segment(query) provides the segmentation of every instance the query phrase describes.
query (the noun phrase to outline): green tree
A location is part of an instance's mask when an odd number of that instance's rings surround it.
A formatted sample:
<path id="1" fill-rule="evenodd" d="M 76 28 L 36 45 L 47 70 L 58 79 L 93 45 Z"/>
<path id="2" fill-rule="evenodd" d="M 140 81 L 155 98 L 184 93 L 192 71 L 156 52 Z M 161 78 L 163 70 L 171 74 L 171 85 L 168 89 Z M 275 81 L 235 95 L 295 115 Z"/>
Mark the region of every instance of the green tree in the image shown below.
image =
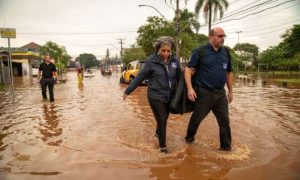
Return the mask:
<path id="1" fill-rule="evenodd" d="M 198 47 L 204 45 L 208 43 L 208 37 L 202 34 L 194 34 L 183 32 L 180 36 L 181 41 L 180 48 L 181 48 L 180 55 L 183 59 L 185 61 L 186 61 L 190 58 L 192 50 L 193 50 Z"/>
<path id="2" fill-rule="evenodd" d="M 197 35 L 200 29 L 200 24 L 195 18 L 195 14 L 193 13 L 188 11 L 188 9 L 184 9 L 180 11 L 179 21 L 180 27 L 181 32 L 192 33 L 192 34 L 194 33 L 192 29 L 195 29 Z M 175 24 L 176 19 L 174 18 L 173 20 Z"/>
<path id="3" fill-rule="evenodd" d="M 300 51 L 300 24 L 296 24 L 298 25 L 294 25 L 292 29 L 287 30 L 281 37 L 283 38 L 283 43 L 282 41 L 279 45 L 283 47 L 284 53 L 284 57 L 290 59 L 294 58 L 296 54 L 298 54 Z"/>
<path id="4" fill-rule="evenodd" d="M 179 21 L 181 29 L 180 38 L 181 41 L 180 46 L 180 57 L 182 57 L 185 61 L 190 58 L 191 52 L 191 51 L 197 47 L 198 47 L 207 43 L 208 41 L 208 37 L 202 34 L 198 34 L 198 33 L 200 26 L 199 22 L 195 20 L 195 14 L 191 12 L 190 12 L 186 9 L 184 9 L 184 10 L 180 12 L 180 16 Z M 196 29 L 196 33 L 195 34 L 193 30 L 191 29 Z M 175 23 L 175 18 L 174 21 Z"/>
<path id="5" fill-rule="evenodd" d="M 50 41 L 48 41 L 42 46 L 41 47 L 39 51 L 40 51 L 40 56 L 45 56 L 46 53 L 49 53 L 51 57 L 55 60 L 55 63 L 58 69 L 58 74 L 61 75 L 68 63 L 71 57 L 68 55 L 65 47 L 57 44 L 57 43 Z"/>
<path id="6" fill-rule="evenodd" d="M 161 18 L 154 16 L 150 16 L 152 17 L 148 17 L 147 22 L 146 24 L 141 26 L 138 30 L 139 35 L 138 36 L 137 41 L 137 45 L 141 47 L 144 51 L 147 56 L 148 56 L 154 52 L 153 43 L 158 37 L 163 36 L 170 36 L 174 37 L 175 33 L 174 24 Z"/>
<path id="7" fill-rule="evenodd" d="M 233 70 L 237 73 L 238 69 L 238 65 L 239 67 L 243 65 L 242 61 L 241 61 L 239 56 L 238 55 L 234 50 L 235 49 L 233 49 L 228 46 L 224 46 L 229 49 L 231 57 L 231 61 Z"/>
<path id="8" fill-rule="evenodd" d="M 132 61 L 139 60 L 143 60 L 147 58 L 147 57 L 143 49 L 142 48 L 135 45 L 132 45 L 131 48 L 125 49 L 123 57 L 123 60 L 126 65 L 130 62 Z"/>
<path id="9" fill-rule="evenodd" d="M 51 41 L 47 41 L 42 47 L 41 45 L 40 52 L 40 56 L 45 56 L 46 53 L 49 53 L 50 55 L 55 61 L 57 63 L 59 62 L 65 65 L 66 66 L 68 64 L 70 57 L 67 53 L 66 48 L 63 46 L 57 44 L 57 43 Z"/>
<path id="10" fill-rule="evenodd" d="M 262 52 L 260 56 L 260 62 L 268 65 L 268 67 L 271 67 L 273 72 L 273 77 L 275 73 L 276 72 L 274 71 L 278 69 L 279 64 L 282 64 L 284 58 L 283 53 L 283 48 L 279 46 L 273 46 Z"/>
<path id="11" fill-rule="evenodd" d="M 213 20 L 216 20 L 219 13 L 219 17 L 222 18 L 224 14 L 224 11 L 228 8 L 229 4 L 227 1 L 228 0 L 197 0 L 195 8 L 195 13 L 198 17 L 200 13 L 200 11 L 203 7 L 204 12 L 204 16 L 207 23 L 208 20 L 209 29 L 208 27 L 208 31 L 209 33 L 211 29 L 212 19 L 212 15 L 213 17 L 214 15 Z"/>
<path id="12" fill-rule="evenodd" d="M 236 44 L 233 49 L 234 51 L 238 51 L 239 49 L 239 56 L 241 63 L 242 61 L 244 65 L 245 67 L 247 62 L 252 62 L 253 65 L 258 65 L 258 63 L 257 59 L 259 51 L 259 47 L 257 45 L 248 43 L 239 43 L 241 44 Z M 245 69 L 246 71 L 246 68 Z"/>
<path id="13" fill-rule="evenodd" d="M 233 49 L 233 50 L 237 51 L 238 50 L 242 52 L 251 54 L 251 56 L 257 57 L 259 51 L 259 47 L 257 45 L 248 43 L 239 43 L 241 44 L 236 44 Z"/>
<path id="14" fill-rule="evenodd" d="M 75 60 L 79 62 L 80 62 L 81 65 L 85 67 L 84 68 L 98 67 L 99 66 L 99 62 L 93 54 L 83 53 L 85 54 L 80 54 Z"/>
<path id="15" fill-rule="evenodd" d="M 142 48 L 147 57 L 154 52 L 153 43 L 158 37 L 163 36 L 175 36 L 174 22 L 166 21 L 164 19 L 157 17 L 148 17 L 147 23 L 139 28 L 138 32 L 139 34 L 137 41 L 138 46 Z M 185 26 L 185 28 L 181 30 L 180 37 L 181 42 L 180 45 L 180 55 L 184 60 L 189 59 L 192 50 L 201 45 L 207 44 L 208 40 L 207 36 L 200 34 L 195 33 L 191 30 L 194 25 L 190 22 L 194 22 L 192 17 L 194 13 L 190 13 L 186 10 L 184 10 L 181 17 L 180 22 L 181 26 Z"/>
<path id="16" fill-rule="evenodd" d="M 283 66 L 290 71 L 290 74 L 292 74 L 292 71 L 298 69 L 299 71 L 300 67 L 299 55 L 300 53 L 300 24 L 296 24 L 298 25 L 294 25 L 293 28 L 289 29 L 281 36 L 283 39 L 283 40 L 278 46 L 282 48 L 283 50 L 283 55 L 285 59 L 282 63 L 281 61 L 281 66 Z"/>

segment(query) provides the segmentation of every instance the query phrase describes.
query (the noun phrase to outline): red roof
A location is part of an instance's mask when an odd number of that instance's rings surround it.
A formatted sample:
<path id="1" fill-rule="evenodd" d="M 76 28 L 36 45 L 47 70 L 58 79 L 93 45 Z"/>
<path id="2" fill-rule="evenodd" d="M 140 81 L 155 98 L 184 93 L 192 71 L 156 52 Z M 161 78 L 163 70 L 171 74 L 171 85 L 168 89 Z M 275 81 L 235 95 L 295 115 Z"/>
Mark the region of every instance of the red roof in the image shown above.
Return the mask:
<path id="1" fill-rule="evenodd" d="M 23 48 L 32 49 L 39 50 L 41 46 L 33 42 L 30 43 L 25 45 L 20 48 Z"/>

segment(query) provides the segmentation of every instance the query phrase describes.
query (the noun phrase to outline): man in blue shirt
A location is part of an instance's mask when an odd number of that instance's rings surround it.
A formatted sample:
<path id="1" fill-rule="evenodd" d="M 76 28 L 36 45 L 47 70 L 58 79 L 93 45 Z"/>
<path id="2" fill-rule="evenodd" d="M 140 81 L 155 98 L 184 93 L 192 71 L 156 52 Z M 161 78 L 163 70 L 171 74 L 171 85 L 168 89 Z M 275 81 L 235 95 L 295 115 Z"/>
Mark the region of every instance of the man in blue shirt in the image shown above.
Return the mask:
<path id="1" fill-rule="evenodd" d="M 188 126 L 186 138 L 187 143 L 191 143 L 194 141 L 194 137 L 201 122 L 211 110 L 213 112 L 217 120 L 219 126 L 220 140 L 220 149 L 225 150 L 231 150 L 231 133 L 229 120 L 228 103 L 232 102 L 233 98 L 232 85 L 232 73 L 231 58 L 229 50 L 224 47 L 223 48 L 224 40 L 226 36 L 222 28 L 214 28 L 210 31 L 209 38 L 209 43 L 206 45 L 198 48 L 193 51 L 190 62 L 188 64 L 185 70 L 185 77 L 188 93 L 188 98 L 196 104 Z M 227 83 L 228 91 L 228 97 L 226 97 L 226 93 L 224 87 Z"/>

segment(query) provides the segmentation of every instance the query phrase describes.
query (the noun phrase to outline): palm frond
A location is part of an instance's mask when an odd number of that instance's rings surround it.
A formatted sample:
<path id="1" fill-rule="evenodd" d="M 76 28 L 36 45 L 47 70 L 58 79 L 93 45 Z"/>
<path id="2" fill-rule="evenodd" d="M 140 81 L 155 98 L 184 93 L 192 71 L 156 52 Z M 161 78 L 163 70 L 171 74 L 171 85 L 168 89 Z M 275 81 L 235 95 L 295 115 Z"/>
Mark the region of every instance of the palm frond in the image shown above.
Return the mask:
<path id="1" fill-rule="evenodd" d="M 199 0 L 196 2 L 195 11 L 196 16 L 199 16 L 201 8 L 202 8 L 203 4 L 207 5 L 207 1 L 206 3 L 207 0 Z"/>

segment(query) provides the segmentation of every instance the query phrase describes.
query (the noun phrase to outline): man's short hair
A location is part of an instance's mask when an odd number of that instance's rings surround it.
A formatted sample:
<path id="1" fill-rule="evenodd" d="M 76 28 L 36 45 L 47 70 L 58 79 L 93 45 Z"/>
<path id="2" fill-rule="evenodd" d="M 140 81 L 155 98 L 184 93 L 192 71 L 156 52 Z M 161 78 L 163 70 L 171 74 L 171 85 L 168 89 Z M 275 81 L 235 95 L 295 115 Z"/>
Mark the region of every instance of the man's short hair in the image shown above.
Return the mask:
<path id="1" fill-rule="evenodd" d="M 46 52 L 45 55 L 46 56 L 50 56 L 50 53 Z"/>

